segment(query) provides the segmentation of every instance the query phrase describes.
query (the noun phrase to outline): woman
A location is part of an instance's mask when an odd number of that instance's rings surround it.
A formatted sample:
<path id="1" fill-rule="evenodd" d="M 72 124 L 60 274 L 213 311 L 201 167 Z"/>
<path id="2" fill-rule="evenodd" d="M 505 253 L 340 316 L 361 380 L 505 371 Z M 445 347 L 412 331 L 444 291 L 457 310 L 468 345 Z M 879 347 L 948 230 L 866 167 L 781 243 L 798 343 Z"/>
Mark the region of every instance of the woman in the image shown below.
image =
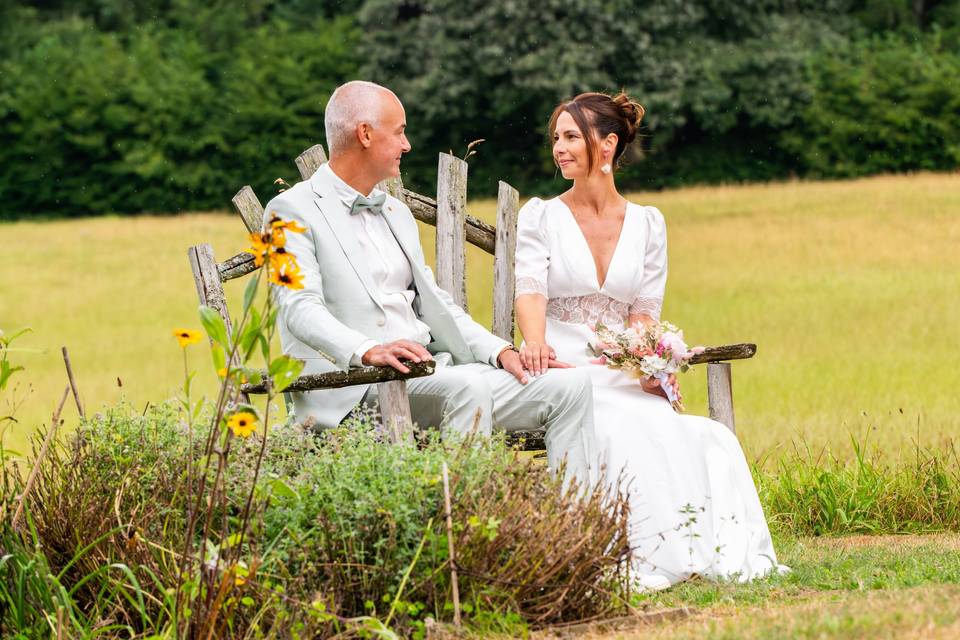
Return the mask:
<path id="1" fill-rule="evenodd" d="M 628 485 L 633 570 L 642 589 L 661 589 L 695 575 L 749 580 L 779 568 L 768 529 L 746 460 L 736 438 L 725 426 L 707 418 L 676 414 L 655 381 L 639 381 L 625 374 L 590 362 L 586 346 L 596 322 L 618 329 L 635 322 L 653 323 L 659 319 L 667 272 L 666 235 L 663 215 L 655 208 L 627 202 L 617 191 L 613 172 L 625 149 L 633 140 L 645 110 L 627 96 L 586 93 L 556 107 L 549 123 L 555 163 L 573 186 L 557 198 L 530 201 L 520 211 L 516 259 L 516 312 L 523 338 L 521 361 L 534 376 L 551 367 L 579 366 L 587 368 L 593 381 L 599 468 L 606 482 L 615 483 L 622 473 Z"/>

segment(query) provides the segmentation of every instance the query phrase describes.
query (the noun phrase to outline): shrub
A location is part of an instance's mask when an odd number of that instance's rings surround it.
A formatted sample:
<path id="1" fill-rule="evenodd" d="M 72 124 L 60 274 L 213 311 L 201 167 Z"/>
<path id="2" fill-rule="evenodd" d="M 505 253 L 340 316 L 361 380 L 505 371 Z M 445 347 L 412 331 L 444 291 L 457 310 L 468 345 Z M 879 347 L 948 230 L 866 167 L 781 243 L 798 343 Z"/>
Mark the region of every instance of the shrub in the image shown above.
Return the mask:
<path id="1" fill-rule="evenodd" d="M 622 609 L 627 551 L 624 504 L 599 491 L 582 501 L 540 465 L 521 459 L 499 439 L 444 442 L 430 434 L 418 444 L 387 446 L 369 419 L 359 419 L 347 428 L 315 437 L 289 425 L 271 430 L 259 482 L 252 487 L 252 469 L 259 452 L 259 438 L 234 439 L 223 486 L 226 507 L 211 514 L 217 525 L 205 539 L 198 528 L 195 548 L 205 544 L 208 559 L 236 543 L 235 536 L 217 536 L 235 529 L 248 490 L 253 489 L 255 518 L 237 563 L 220 567 L 222 594 L 194 586 L 193 598 L 212 598 L 219 618 L 208 625 L 222 638 L 247 634 L 321 636 L 387 627 L 406 634 L 422 631 L 425 617 L 450 620 L 450 567 L 443 513 L 442 463 L 449 464 L 461 596 L 467 623 L 512 629 L 591 617 Z M 68 609 L 78 633 L 108 622 L 130 633 L 166 633 L 184 614 L 171 595 L 180 582 L 192 584 L 178 569 L 191 495 L 200 490 L 199 458 L 206 429 L 189 430 L 177 408 L 168 403 L 140 414 L 121 406 L 91 419 L 70 440 L 49 451 L 29 500 L 29 535 L 11 530 L 8 516 L 0 529 L 0 543 L 16 552 L 0 568 L 0 603 L 7 602 L 7 612 L 37 610 L 31 617 L 0 612 L 0 628 L 6 633 L 41 634 L 52 606 Z M 24 484 L 6 464 L 0 503 L 8 514 Z M 18 583 L 32 583 L 27 606 L 13 607 Z"/>

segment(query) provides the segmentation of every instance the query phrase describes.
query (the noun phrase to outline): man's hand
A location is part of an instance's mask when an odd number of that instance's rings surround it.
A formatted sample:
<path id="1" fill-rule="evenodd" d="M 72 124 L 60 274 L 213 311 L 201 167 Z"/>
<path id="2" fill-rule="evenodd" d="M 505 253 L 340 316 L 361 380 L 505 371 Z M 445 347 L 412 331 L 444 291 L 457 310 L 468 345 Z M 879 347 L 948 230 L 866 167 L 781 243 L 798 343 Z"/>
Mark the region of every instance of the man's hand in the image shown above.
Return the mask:
<path id="1" fill-rule="evenodd" d="M 502 350 L 498 357 L 498 362 L 502 368 L 514 376 L 520 383 L 524 385 L 528 383 L 528 377 L 520 360 L 518 352 L 511 348 Z"/>
<path id="2" fill-rule="evenodd" d="M 539 376 L 549 368 L 572 368 L 574 365 L 556 360 L 556 354 L 553 348 L 549 344 L 525 343 L 519 352 L 519 356 L 522 366 L 535 376 Z"/>
<path id="3" fill-rule="evenodd" d="M 408 373 L 410 369 L 400 362 L 401 358 L 417 363 L 432 360 L 432 355 L 421 345 L 415 342 L 407 340 L 399 340 L 374 347 L 363 354 L 361 360 L 364 365 L 371 366 L 390 366 L 403 373 Z"/>

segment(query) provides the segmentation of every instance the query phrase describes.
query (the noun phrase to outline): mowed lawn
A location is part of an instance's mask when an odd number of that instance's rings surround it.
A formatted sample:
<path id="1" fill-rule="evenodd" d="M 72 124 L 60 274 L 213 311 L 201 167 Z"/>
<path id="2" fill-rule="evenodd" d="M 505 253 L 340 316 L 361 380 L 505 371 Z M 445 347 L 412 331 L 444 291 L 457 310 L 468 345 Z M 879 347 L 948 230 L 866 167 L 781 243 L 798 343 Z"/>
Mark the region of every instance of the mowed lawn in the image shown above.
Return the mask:
<path id="1" fill-rule="evenodd" d="M 751 459 L 775 459 L 779 450 L 801 440 L 815 450 L 828 445 L 844 453 L 852 433 L 892 453 L 910 453 L 912 438 L 929 445 L 960 434 L 960 401 L 954 357 L 960 337 L 960 251 L 960 175 L 921 174 L 847 181 L 694 188 L 630 195 L 632 201 L 659 206 L 667 218 L 670 247 L 670 274 L 663 316 L 684 328 L 689 342 L 703 344 L 757 342 L 757 357 L 733 364 L 738 431 Z M 7 415 L 11 399 L 24 399 L 17 411 L 18 423 L 3 428 L 6 445 L 20 450 L 30 432 L 46 422 L 66 382 L 59 347 L 68 346 L 84 401 L 90 411 L 123 398 L 139 406 L 173 396 L 183 381 L 183 360 L 171 332 L 176 327 L 199 328 L 196 296 L 185 252 L 190 245 L 209 241 L 221 260 L 245 248 L 245 238 L 239 216 L 225 213 L 0 223 L 4 259 L 0 263 L 0 326 L 6 333 L 28 325 L 34 331 L 15 346 L 39 348 L 43 353 L 10 354 L 26 368 L 0 399 L 0 415 Z M 492 258 L 471 247 L 468 256 L 470 312 L 489 325 Z M 696 368 L 682 379 L 689 412 L 706 413 L 704 368 Z M 209 394 L 216 385 L 205 344 L 189 348 L 189 368 L 200 370 L 197 385 Z M 470 213 L 494 221 L 494 200 L 472 202 Z M 240 301 L 243 282 L 226 285 L 234 308 Z M 428 259 L 432 259 L 433 231 L 422 230 Z"/>

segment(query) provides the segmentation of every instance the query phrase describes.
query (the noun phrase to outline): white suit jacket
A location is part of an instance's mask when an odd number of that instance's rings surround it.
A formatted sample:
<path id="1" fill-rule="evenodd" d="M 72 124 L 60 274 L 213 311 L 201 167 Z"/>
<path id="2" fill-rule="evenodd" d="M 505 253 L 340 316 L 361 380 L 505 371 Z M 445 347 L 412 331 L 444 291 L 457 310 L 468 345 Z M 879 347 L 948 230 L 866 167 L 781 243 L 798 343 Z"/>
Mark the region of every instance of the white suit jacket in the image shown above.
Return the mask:
<path id="1" fill-rule="evenodd" d="M 360 247 L 348 222 L 349 213 L 338 198 L 329 179 L 319 172 L 272 199 L 265 208 L 265 222 L 274 215 L 300 223 L 307 230 L 303 233 L 286 233 L 286 249 L 295 256 L 304 276 L 304 289 L 296 290 L 274 286 L 273 291 L 278 309 L 277 321 L 283 352 L 306 362 L 304 375 L 348 369 L 354 352 L 369 338 L 383 343 L 384 312 Z M 454 303 L 450 295 L 436 285 L 431 271 L 425 263 L 416 223 L 408 207 L 388 194 L 383 210 L 385 219 L 410 263 L 416 295 L 413 304 L 414 312 L 430 329 L 432 341 L 426 348 L 432 353 L 449 353 L 453 364 L 484 362 L 496 366 L 496 353 L 511 344 L 487 331 Z M 363 397 L 369 384 L 342 388 L 292 393 L 297 421 L 303 423 L 312 418 L 318 426 L 336 426 Z"/>

